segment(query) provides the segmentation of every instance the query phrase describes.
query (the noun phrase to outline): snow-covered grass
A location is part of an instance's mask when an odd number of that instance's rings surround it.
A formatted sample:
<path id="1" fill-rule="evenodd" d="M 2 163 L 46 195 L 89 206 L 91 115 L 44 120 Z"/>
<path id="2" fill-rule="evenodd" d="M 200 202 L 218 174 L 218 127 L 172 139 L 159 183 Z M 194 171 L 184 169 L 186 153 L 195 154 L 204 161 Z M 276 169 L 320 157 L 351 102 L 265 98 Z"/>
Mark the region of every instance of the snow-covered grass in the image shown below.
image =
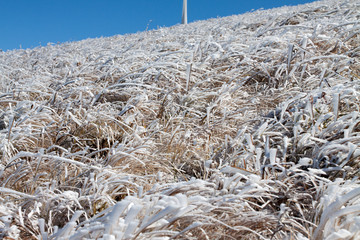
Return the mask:
<path id="1" fill-rule="evenodd" d="M 359 32 L 360 2 L 353 0 L 326 0 L 305 5 L 254 12 L 128 35 L 86 40 L 32 49 L 0 52 L 0 150 L 1 154 L 0 177 L 0 235 L 7 239 L 313 239 L 360 239 L 360 184 L 359 180 L 360 132 L 359 96 L 360 92 Z"/>

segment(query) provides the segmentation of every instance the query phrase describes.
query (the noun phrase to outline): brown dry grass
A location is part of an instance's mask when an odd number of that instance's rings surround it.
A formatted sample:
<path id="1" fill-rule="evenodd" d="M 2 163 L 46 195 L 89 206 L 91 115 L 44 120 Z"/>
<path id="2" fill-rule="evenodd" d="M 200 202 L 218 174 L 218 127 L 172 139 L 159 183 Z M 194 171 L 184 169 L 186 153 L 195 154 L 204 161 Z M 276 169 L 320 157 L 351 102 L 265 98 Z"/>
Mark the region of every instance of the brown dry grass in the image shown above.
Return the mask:
<path id="1" fill-rule="evenodd" d="M 332 203 L 337 203 L 350 211 L 357 203 L 357 195 L 349 202 L 341 202 L 333 196 L 347 195 L 358 188 L 359 143 L 359 69 L 356 25 L 358 2 L 324 1 L 301 7 L 262 11 L 131 35 L 89 40 L 34 49 L 13 51 L 0 54 L 1 71 L 0 120 L 5 127 L 0 132 L 0 148 L 1 158 L 0 179 L 1 237 L 26 239 L 71 237 L 94 239 L 109 236 L 121 239 L 166 237 L 181 239 L 276 239 L 330 236 L 330 229 L 351 231 L 356 225 L 351 214 L 343 215 L 334 223 L 328 213 Z M 351 232 L 353 238 L 359 236 Z"/>

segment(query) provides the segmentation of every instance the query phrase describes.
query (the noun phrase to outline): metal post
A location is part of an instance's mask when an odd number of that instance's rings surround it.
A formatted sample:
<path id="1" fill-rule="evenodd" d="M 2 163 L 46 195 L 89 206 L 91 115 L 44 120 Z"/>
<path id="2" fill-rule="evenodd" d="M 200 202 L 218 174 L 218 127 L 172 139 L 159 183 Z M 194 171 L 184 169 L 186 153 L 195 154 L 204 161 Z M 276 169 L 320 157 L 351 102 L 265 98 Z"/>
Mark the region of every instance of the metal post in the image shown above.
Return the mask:
<path id="1" fill-rule="evenodd" d="M 187 24 L 187 0 L 183 0 L 183 4 L 182 19 L 182 24 Z"/>

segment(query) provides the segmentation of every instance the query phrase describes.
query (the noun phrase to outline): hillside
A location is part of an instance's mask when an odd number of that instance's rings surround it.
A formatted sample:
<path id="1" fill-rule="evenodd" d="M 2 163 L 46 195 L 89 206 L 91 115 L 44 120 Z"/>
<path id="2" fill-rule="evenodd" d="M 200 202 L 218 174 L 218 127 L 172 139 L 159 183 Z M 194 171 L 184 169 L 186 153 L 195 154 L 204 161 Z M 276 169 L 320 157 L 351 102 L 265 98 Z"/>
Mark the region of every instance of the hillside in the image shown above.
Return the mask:
<path id="1" fill-rule="evenodd" d="M 30 49 L 0 52 L 0 236 L 5 239 L 330 239 L 360 239 L 360 183 L 359 179 L 360 131 L 359 96 L 360 92 L 360 2 L 355 0 L 325 0 L 299 6 L 271 9 L 126 35 L 86 40 Z"/>

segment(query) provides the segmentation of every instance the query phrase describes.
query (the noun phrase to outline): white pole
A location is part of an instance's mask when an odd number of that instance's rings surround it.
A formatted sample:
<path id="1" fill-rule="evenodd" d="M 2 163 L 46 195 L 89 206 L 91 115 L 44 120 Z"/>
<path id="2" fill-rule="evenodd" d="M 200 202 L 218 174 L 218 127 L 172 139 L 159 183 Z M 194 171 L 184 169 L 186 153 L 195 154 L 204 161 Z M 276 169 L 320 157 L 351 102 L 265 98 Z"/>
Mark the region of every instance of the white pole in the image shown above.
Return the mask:
<path id="1" fill-rule="evenodd" d="M 183 4 L 182 19 L 182 24 L 187 24 L 187 0 L 183 0 Z"/>

